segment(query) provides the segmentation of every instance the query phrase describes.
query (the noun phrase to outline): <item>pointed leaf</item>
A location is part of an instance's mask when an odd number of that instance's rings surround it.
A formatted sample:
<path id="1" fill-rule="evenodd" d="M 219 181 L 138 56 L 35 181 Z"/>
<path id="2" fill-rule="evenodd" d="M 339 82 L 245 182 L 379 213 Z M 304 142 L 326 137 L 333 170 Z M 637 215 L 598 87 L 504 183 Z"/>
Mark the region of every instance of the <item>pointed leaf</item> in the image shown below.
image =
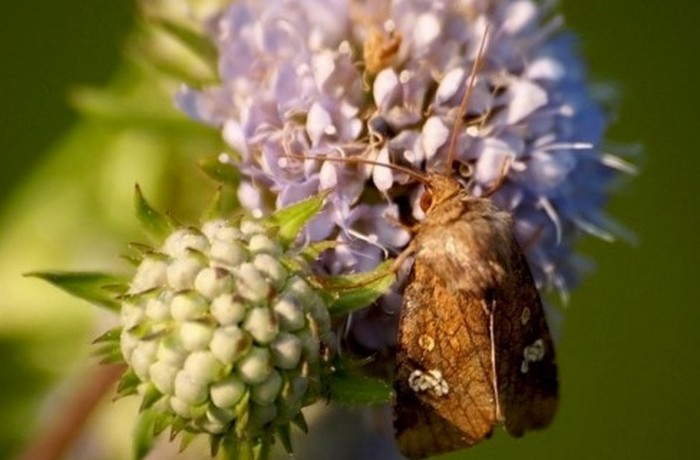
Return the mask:
<path id="1" fill-rule="evenodd" d="M 384 381 L 374 378 L 368 377 L 356 371 L 341 370 L 328 377 L 327 382 L 331 400 L 349 405 L 374 405 L 385 404 L 390 401 L 392 392 L 391 387 Z"/>
<path id="2" fill-rule="evenodd" d="M 132 447 L 133 458 L 137 460 L 144 459 L 152 449 L 155 441 L 154 427 L 158 416 L 156 410 L 147 410 L 141 413 L 135 426 Z"/>
<path id="3" fill-rule="evenodd" d="M 94 354 L 100 358 L 100 364 L 106 364 L 121 363 L 125 362 L 123 357 L 121 351 L 120 347 L 118 343 L 111 343 L 107 344 L 103 344 L 102 346 L 98 347 Z"/>
<path id="4" fill-rule="evenodd" d="M 137 388 L 140 383 L 140 379 L 137 376 L 132 369 L 128 369 L 123 375 L 120 380 L 118 384 L 117 391 L 117 397 L 122 397 L 137 393 Z"/>
<path id="5" fill-rule="evenodd" d="M 392 268 L 393 260 L 387 260 L 372 271 L 351 275 L 341 276 L 318 280 L 323 288 L 323 292 L 331 296 L 329 303 L 329 310 L 332 315 L 342 315 L 367 306 L 373 302 L 388 291 L 395 281 L 395 274 Z"/>
<path id="6" fill-rule="evenodd" d="M 233 436 L 226 436 L 222 441 L 220 445 L 219 452 L 219 458 L 222 460 L 239 460 L 238 451 L 239 448 L 238 445 L 239 442 L 237 438 Z"/>
<path id="7" fill-rule="evenodd" d="M 186 428 L 188 421 L 180 417 L 176 417 L 173 421 L 171 426 L 171 430 L 169 436 L 169 441 L 173 441 L 177 435 L 183 431 Z"/>
<path id="8" fill-rule="evenodd" d="M 294 240 L 306 223 L 311 219 L 322 209 L 325 199 L 331 191 L 325 191 L 310 198 L 296 203 L 285 208 L 278 210 L 272 217 L 272 221 L 279 229 L 278 236 L 285 247 L 288 247 Z"/>
<path id="9" fill-rule="evenodd" d="M 157 241 L 162 241 L 175 229 L 168 218 L 159 212 L 148 203 L 145 199 L 138 184 L 136 184 L 135 189 L 134 203 L 137 217 L 146 232 Z"/>
<path id="10" fill-rule="evenodd" d="M 254 460 L 269 460 L 270 458 L 271 445 L 273 440 L 271 435 L 269 433 L 265 433 L 262 438 L 257 443 L 254 447 Z"/>
<path id="11" fill-rule="evenodd" d="M 114 311 L 119 311 L 120 304 L 109 291 L 102 288 L 107 285 L 112 285 L 120 283 L 126 283 L 126 279 L 113 274 L 98 272 L 78 272 L 56 271 L 50 272 L 34 272 L 24 275 L 40 278 L 79 298 Z"/>
<path id="12" fill-rule="evenodd" d="M 223 439 L 223 435 L 212 435 L 209 437 L 210 447 L 210 455 L 212 458 L 216 457 L 221 447 Z"/>
<path id="13" fill-rule="evenodd" d="M 171 426 L 175 418 L 172 414 L 160 412 L 156 418 L 154 423 L 153 430 L 154 436 L 158 436 L 163 432 L 170 426 Z"/>
<path id="14" fill-rule="evenodd" d="M 222 187 L 218 186 L 214 196 L 202 215 L 201 220 L 205 222 L 210 220 L 217 219 L 223 215 L 222 191 Z"/>
<path id="15" fill-rule="evenodd" d="M 223 185 L 230 187 L 236 191 L 240 182 L 240 172 L 236 165 L 230 161 L 228 156 L 224 157 L 220 155 L 210 156 L 204 158 L 199 161 L 199 165 L 208 177 Z"/>
<path id="16" fill-rule="evenodd" d="M 195 439 L 196 438 L 196 434 L 185 430 L 180 435 L 180 439 L 179 452 L 183 452 Z"/>
<path id="17" fill-rule="evenodd" d="M 337 241 L 326 240 L 313 243 L 303 248 L 301 254 L 307 261 L 312 262 L 316 261 L 323 252 L 330 249 L 333 249 L 339 245 Z"/>
<path id="18" fill-rule="evenodd" d="M 219 457 L 223 460 L 268 460 L 260 456 L 259 442 L 245 437 L 236 438 L 228 435 L 223 441 L 219 453 Z"/>
<path id="19" fill-rule="evenodd" d="M 291 433 L 290 426 L 288 423 L 282 425 L 277 428 L 277 437 L 281 442 L 286 452 L 291 456 L 293 453 L 291 438 Z"/>
<path id="20" fill-rule="evenodd" d="M 110 329 L 92 341 L 93 344 L 106 343 L 114 342 L 119 343 L 122 329 L 121 327 L 117 327 Z"/>
<path id="21" fill-rule="evenodd" d="M 150 19 L 163 30 L 175 38 L 192 51 L 194 55 L 200 57 L 215 73 L 218 60 L 218 52 L 213 42 L 204 34 L 183 23 L 179 23 L 170 19 L 152 16 Z"/>
<path id="22" fill-rule="evenodd" d="M 308 433 L 308 424 L 306 421 L 305 417 L 302 412 L 300 412 L 292 419 L 292 423 L 298 427 L 304 434 Z"/>
<path id="23" fill-rule="evenodd" d="M 146 389 L 144 396 L 143 394 L 143 399 L 139 409 L 141 411 L 145 411 L 151 407 L 163 397 L 163 394 L 159 392 L 153 384 L 149 384 Z"/>

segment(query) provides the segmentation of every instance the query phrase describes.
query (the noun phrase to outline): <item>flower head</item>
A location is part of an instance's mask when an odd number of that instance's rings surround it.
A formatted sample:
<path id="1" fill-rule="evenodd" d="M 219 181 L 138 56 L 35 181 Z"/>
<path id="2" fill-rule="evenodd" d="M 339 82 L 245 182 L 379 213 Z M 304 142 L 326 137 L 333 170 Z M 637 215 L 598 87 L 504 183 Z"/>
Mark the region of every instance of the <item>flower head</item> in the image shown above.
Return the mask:
<path id="1" fill-rule="evenodd" d="M 308 240 L 334 238 L 343 244 L 322 261 L 332 273 L 374 267 L 383 257 L 404 247 L 411 237 L 396 221 L 420 220 L 423 216 L 417 201 L 422 187 L 405 174 L 384 167 L 349 161 L 332 161 L 327 157 L 360 158 L 426 171 L 439 170 L 463 179 L 471 193 L 482 194 L 505 177 L 492 199 L 515 216 L 517 237 L 525 248 L 537 284 L 543 289 L 556 288 L 565 292 L 577 282 L 581 267 L 573 246 L 583 231 L 608 237 L 610 224 L 603 211 L 616 162 L 598 150 L 607 119 L 587 89 L 582 63 L 576 55 L 571 36 L 560 32 L 561 18 L 534 0 L 464 1 L 397 0 L 385 2 L 242 0 L 234 3 L 211 20 L 209 31 L 219 50 L 220 85 L 202 90 L 183 89 L 178 98 L 180 106 L 195 118 L 221 127 L 224 138 L 237 153 L 243 180 L 239 192 L 241 203 L 260 214 L 284 206 L 319 190 L 335 188 L 326 209 L 306 229 Z M 460 105 L 487 26 L 490 32 L 466 112 L 460 113 Z M 452 143 L 452 130 L 459 116 L 466 122 Z M 446 164 L 449 155 L 454 154 L 455 164 Z"/>
<path id="2" fill-rule="evenodd" d="M 319 398 L 321 375 L 320 349 L 330 336 L 330 317 L 325 303 L 305 278 L 309 269 L 294 251 L 286 251 L 265 222 L 246 218 L 237 223 L 220 220 L 209 221 L 200 227 L 175 230 L 157 251 L 147 254 L 137 269 L 121 307 L 121 353 L 146 400 L 154 401 L 161 417 L 169 417 L 189 432 L 218 435 L 235 433 L 240 440 L 263 440 L 277 429 L 300 417 L 301 408 Z"/>

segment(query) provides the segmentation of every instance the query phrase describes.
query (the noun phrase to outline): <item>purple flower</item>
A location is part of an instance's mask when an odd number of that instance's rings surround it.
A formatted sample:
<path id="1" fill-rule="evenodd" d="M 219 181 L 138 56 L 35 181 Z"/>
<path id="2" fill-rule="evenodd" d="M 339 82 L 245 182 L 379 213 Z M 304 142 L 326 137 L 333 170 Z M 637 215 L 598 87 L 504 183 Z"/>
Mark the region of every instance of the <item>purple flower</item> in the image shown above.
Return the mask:
<path id="1" fill-rule="evenodd" d="M 453 175 L 463 178 L 470 191 L 477 195 L 491 189 L 505 170 L 507 178 L 493 196 L 495 203 L 515 215 L 517 236 L 524 247 L 538 286 L 543 290 L 555 288 L 564 294 L 576 284 L 583 267 L 573 248 L 583 232 L 610 238 L 615 227 L 603 211 L 611 184 L 625 164 L 599 150 L 608 118 L 587 89 L 583 67 L 570 36 L 560 31 L 562 19 L 551 11 L 551 2 L 516 0 L 493 2 L 476 0 L 454 1 L 401 0 L 363 3 L 340 0 L 238 0 L 211 20 L 208 29 L 220 52 L 220 85 L 202 90 L 182 89 L 177 102 L 191 117 L 220 127 L 227 143 L 237 152 L 243 181 L 239 193 L 243 205 L 262 215 L 325 189 L 334 188 L 328 207 L 307 227 L 305 237 L 310 241 L 332 238 L 343 243 L 323 260 L 324 268 L 334 272 L 363 271 L 404 247 L 411 235 L 396 222 L 422 218 L 417 201 L 422 187 L 405 174 L 384 167 L 348 162 L 329 161 L 326 157 L 361 158 L 423 170 L 445 170 L 453 127 L 457 117 L 465 117 L 464 127 L 457 135 Z M 460 113 L 459 107 L 486 28 L 491 30 L 466 113 Z"/>

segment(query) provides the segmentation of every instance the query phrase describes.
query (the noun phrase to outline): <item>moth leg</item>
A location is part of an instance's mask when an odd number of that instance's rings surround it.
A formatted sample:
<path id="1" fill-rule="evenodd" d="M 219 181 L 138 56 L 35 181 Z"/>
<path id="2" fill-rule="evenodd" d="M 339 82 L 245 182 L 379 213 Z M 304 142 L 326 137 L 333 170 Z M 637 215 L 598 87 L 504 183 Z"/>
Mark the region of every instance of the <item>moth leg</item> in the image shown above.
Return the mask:
<path id="1" fill-rule="evenodd" d="M 393 215 L 385 214 L 384 219 L 392 225 L 396 227 L 400 228 L 412 234 L 412 235 L 417 233 L 419 229 L 420 225 L 418 224 L 410 225 L 412 226 L 407 225 Z"/>
<path id="2" fill-rule="evenodd" d="M 512 165 L 513 159 L 509 157 L 506 157 L 502 164 L 498 179 L 480 196 L 483 198 L 487 198 L 493 195 L 504 183 L 507 178 L 508 171 Z"/>

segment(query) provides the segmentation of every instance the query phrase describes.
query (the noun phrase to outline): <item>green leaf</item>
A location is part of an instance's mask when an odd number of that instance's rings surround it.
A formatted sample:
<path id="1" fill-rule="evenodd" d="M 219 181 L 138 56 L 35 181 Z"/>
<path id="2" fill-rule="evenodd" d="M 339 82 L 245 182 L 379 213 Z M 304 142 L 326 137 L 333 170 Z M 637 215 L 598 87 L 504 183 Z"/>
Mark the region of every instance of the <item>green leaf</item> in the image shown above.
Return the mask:
<path id="1" fill-rule="evenodd" d="M 376 405 L 388 403 L 391 399 L 392 391 L 390 386 L 385 382 L 379 379 L 368 377 L 360 373 L 356 370 L 339 370 L 327 378 L 326 382 L 328 386 L 331 401 L 337 402 L 348 405 Z"/>
<path id="2" fill-rule="evenodd" d="M 146 232 L 157 241 L 163 241 L 174 229 L 174 227 L 168 218 L 153 208 L 145 199 L 138 184 L 135 187 L 135 194 L 134 201 L 137 218 Z"/>
<path id="3" fill-rule="evenodd" d="M 120 304 L 107 289 L 103 287 L 118 284 L 123 284 L 127 282 L 126 278 L 121 277 L 117 275 L 100 272 L 78 272 L 56 271 L 47 271 L 45 272 L 32 272 L 25 275 L 39 278 L 56 286 L 72 295 L 92 303 L 118 312 L 120 308 Z"/>
<path id="4" fill-rule="evenodd" d="M 230 161 L 223 161 L 220 155 L 208 156 L 203 158 L 199 161 L 199 165 L 206 175 L 217 182 L 234 189 L 237 189 L 240 182 L 240 173 L 237 167 Z"/>
<path id="5" fill-rule="evenodd" d="M 321 254 L 326 250 L 333 249 L 339 245 L 337 241 L 326 240 L 313 243 L 303 248 L 301 254 L 307 261 L 311 262 L 316 261 Z"/>
<path id="6" fill-rule="evenodd" d="M 149 19 L 167 33 L 175 38 L 192 51 L 193 55 L 197 56 L 203 60 L 212 69 L 212 73 L 216 75 L 216 70 L 218 59 L 218 52 L 215 45 L 206 35 L 183 23 L 177 22 L 163 17 L 151 16 Z"/>
<path id="7" fill-rule="evenodd" d="M 394 260 L 388 260 L 376 267 L 373 271 L 350 275 L 331 277 L 317 280 L 322 287 L 322 292 L 329 297 L 329 310 L 332 315 L 342 315 L 367 306 L 389 290 L 395 280 L 395 274 L 392 266 Z"/>
<path id="8" fill-rule="evenodd" d="M 132 447 L 133 458 L 137 460 L 144 459 L 152 449 L 154 444 L 155 438 L 154 429 L 158 416 L 157 410 L 147 410 L 141 413 L 135 426 Z"/>
<path id="9" fill-rule="evenodd" d="M 330 190 L 316 195 L 308 199 L 299 202 L 279 210 L 273 214 L 272 219 L 273 223 L 279 228 L 278 235 L 283 245 L 287 247 L 292 243 L 305 224 L 312 218 L 322 209 L 325 199 L 330 192 Z"/>

